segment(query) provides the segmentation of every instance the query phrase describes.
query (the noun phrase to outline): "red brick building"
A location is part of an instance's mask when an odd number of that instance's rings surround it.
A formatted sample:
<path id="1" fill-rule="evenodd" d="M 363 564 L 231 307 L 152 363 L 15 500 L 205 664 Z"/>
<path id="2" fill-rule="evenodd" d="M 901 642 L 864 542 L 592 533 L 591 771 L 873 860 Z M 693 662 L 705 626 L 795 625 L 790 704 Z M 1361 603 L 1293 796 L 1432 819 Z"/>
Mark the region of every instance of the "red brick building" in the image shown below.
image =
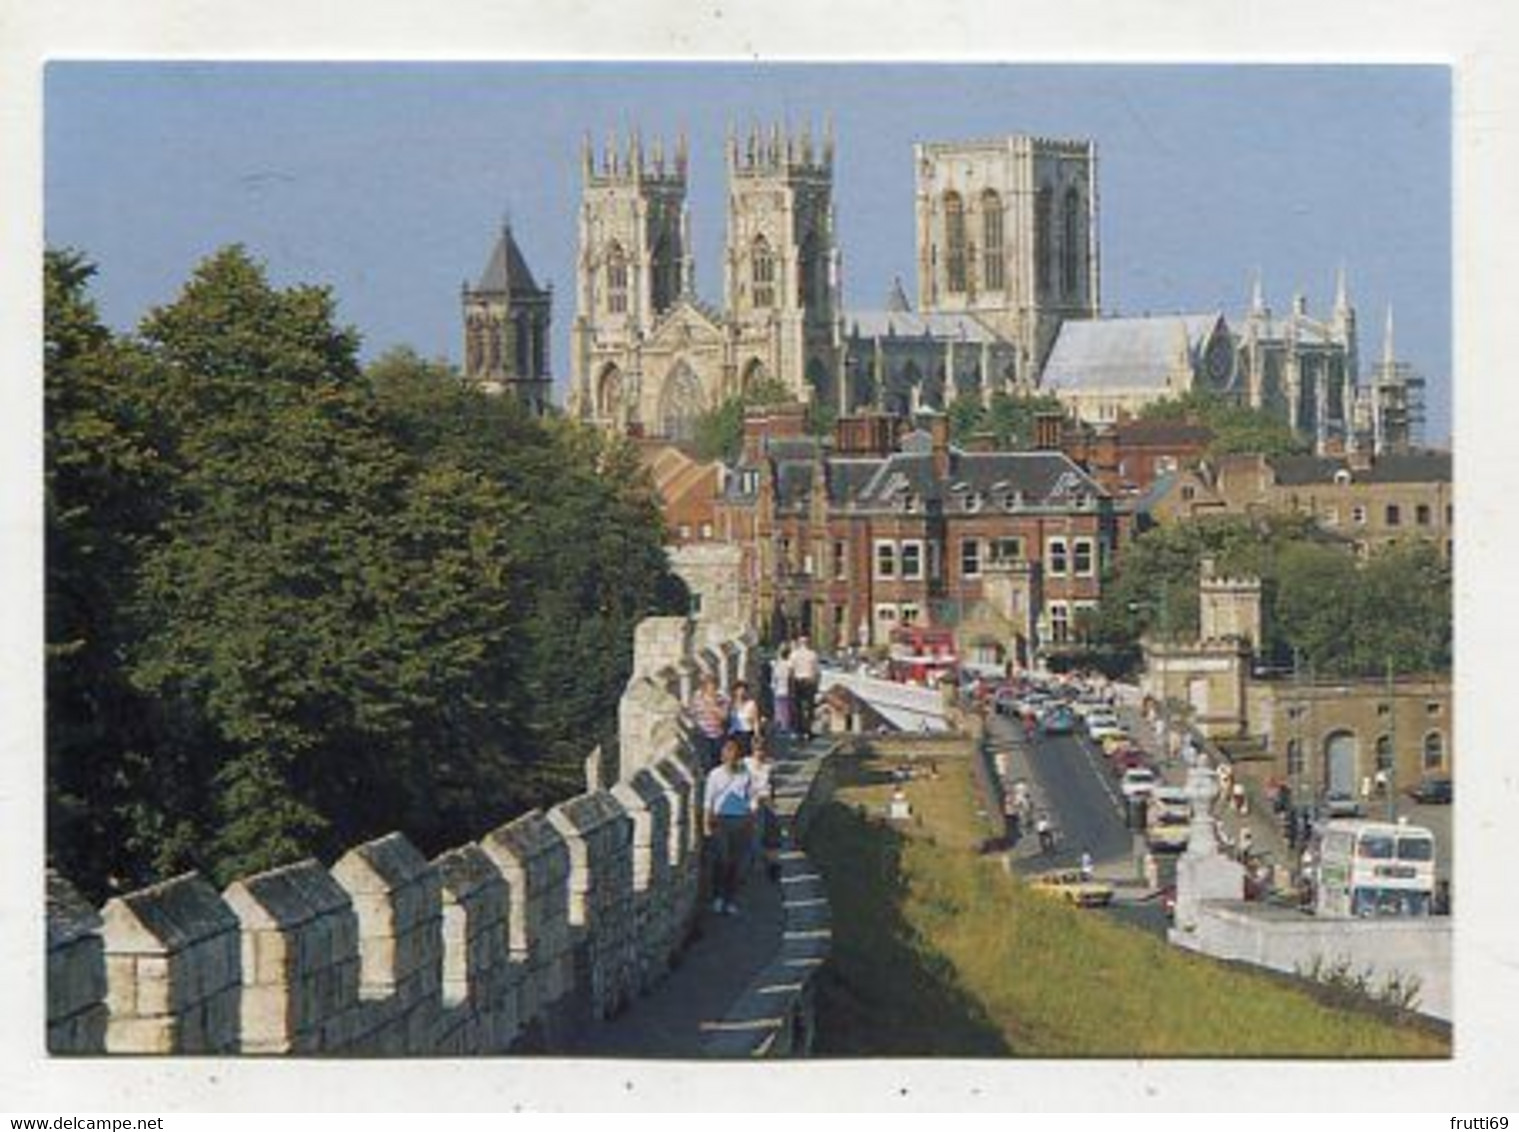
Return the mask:
<path id="1" fill-rule="evenodd" d="M 807 630 L 827 648 L 884 644 L 895 626 L 912 624 L 939 625 L 959 630 L 966 653 L 990 663 L 1009 655 L 1023 664 L 1078 637 L 1082 613 L 1100 597 L 1100 577 L 1117 540 L 1112 498 L 1061 451 L 969 452 L 949 444 L 947 419 L 935 418 L 927 431 L 906 432 L 894 418 L 873 416 L 840 420 L 832 447 L 761 418 L 748 421 L 744 453 L 716 507 L 717 536 L 742 546 L 742 583 L 753 595 L 759 628 L 773 637 Z"/>
<path id="2" fill-rule="evenodd" d="M 1078 422 L 1065 422 L 1058 446 L 1109 492 L 1116 496 L 1134 496 L 1146 492 L 1159 476 L 1196 465 L 1213 439 L 1213 432 L 1204 425 L 1164 420 L 1122 419 L 1111 425 L 1098 427 Z"/>

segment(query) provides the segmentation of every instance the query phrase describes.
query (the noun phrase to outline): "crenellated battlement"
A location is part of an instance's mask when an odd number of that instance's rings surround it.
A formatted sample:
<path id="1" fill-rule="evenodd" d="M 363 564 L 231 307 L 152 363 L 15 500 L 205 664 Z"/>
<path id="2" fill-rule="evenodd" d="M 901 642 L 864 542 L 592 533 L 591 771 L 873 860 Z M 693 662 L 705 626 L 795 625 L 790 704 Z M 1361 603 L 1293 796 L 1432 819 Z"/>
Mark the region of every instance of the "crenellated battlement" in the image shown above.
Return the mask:
<path id="1" fill-rule="evenodd" d="M 547 810 L 522 814 L 474 841 L 428 859 L 399 832 L 353 847 L 329 867 L 311 859 L 234 881 L 221 893 L 195 872 L 116 898 L 98 913 L 58 874 L 48 874 L 48 1047 L 53 1053 L 148 1053 L 362 1055 L 479 1054 L 553 1048 L 576 1027 L 613 1014 L 660 982 L 688 938 L 696 916 L 701 864 L 700 778 L 680 708 L 696 672 L 711 671 L 725 685 L 754 675 L 753 640 L 726 627 L 659 617 L 638 626 L 634 673 L 622 702 L 622 775 L 607 789 L 590 789 Z"/>

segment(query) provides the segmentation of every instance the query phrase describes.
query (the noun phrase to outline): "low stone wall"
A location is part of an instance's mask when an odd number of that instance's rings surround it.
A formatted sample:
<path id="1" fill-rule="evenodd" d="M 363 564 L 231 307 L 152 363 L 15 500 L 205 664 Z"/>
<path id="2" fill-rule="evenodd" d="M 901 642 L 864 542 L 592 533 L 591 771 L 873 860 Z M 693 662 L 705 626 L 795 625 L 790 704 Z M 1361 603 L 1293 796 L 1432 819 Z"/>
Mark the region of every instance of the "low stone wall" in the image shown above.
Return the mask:
<path id="1" fill-rule="evenodd" d="M 1295 911 L 1236 901 L 1204 901 L 1197 907 L 1191 931 L 1172 929 L 1169 940 L 1174 944 L 1221 959 L 1246 962 L 1289 974 L 1308 972 L 1316 963 L 1329 967 L 1344 962 L 1352 974 L 1370 972 L 1369 981 L 1374 990 L 1394 976 L 1405 981 L 1411 976 L 1420 981 L 1417 1011 L 1449 1022 L 1452 1016 L 1452 927 L 1450 917 L 1395 918 L 1351 920 L 1315 918 Z"/>
<path id="2" fill-rule="evenodd" d="M 815 979 L 831 951 L 831 915 L 823 879 L 800 846 L 812 818 L 833 795 L 832 756 L 843 747 L 837 745 L 820 758 L 808 762 L 778 765 L 775 774 L 775 805 L 785 848 L 780 855 L 783 914 L 781 945 L 775 957 L 747 986 L 722 1019 L 709 1030 L 702 1045 L 704 1057 L 745 1059 L 803 1056 L 810 1052 L 815 1028 Z"/>
<path id="3" fill-rule="evenodd" d="M 659 617 L 639 627 L 635 672 L 622 701 L 621 780 L 503 824 L 480 839 L 428 860 L 399 833 L 352 848 L 329 868 L 310 860 L 236 880 L 222 894 L 194 873 L 114 899 L 98 914 L 57 874 L 48 876 L 48 1045 L 54 1053 L 143 1053 L 363 1055 L 483 1054 L 558 1048 L 573 1028 L 614 1014 L 636 995 L 656 986 L 689 936 L 696 917 L 700 875 L 699 784 L 679 707 L 697 672 L 712 671 L 725 685 L 755 675 L 752 640 L 729 640 L 718 627 Z"/>
<path id="4" fill-rule="evenodd" d="M 107 992 L 100 916 L 63 877 L 49 869 L 47 876 L 47 940 L 46 969 L 47 985 L 48 1049 L 55 1053 L 96 1053 L 104 1051 L 108 1016 L 105 1001 Z"/>

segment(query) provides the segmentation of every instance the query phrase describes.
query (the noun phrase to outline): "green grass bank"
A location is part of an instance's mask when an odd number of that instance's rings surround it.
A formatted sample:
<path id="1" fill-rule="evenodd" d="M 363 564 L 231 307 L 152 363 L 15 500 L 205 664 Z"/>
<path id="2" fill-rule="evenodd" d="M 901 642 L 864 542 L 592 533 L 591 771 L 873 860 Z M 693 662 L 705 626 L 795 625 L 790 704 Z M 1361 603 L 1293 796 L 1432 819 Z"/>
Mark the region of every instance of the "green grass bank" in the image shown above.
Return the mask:
<path id="1" fill-rule="evenodd" d="M 808 851 L 826 878 L 834 925 L 833 954 L 820 985 L 818 1054 L 825 1056 L 1009 1056 L 1039 1058 L 1118 1057 L 1437 1058 L 1451 1055 L 1445 1028 L 1421 1019 L 1328 1003 L 1320 992 L 1293 980 L 1179 951 L 1151 933 L 1034 893 L 1005 870 L 998 856 L 978 856 L 977 847 L 988 831 L 978 812 L 968 766 L 963 759 L 938 759 L 938 777 L 914 779 L 909 791 L 917 820 L 893 826 L 882 815 L 891 790 L 888 761 L 840 753 L 835 769 L 837 789 L 808 834 Z"/>

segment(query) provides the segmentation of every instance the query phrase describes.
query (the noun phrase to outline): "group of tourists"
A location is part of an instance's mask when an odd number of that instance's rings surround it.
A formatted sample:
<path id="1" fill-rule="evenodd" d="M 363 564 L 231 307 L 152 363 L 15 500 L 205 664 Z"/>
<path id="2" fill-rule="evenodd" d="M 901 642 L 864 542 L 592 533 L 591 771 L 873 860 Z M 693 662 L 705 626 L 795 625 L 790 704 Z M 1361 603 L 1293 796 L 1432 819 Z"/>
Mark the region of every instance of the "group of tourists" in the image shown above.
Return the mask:
<path id="1" fill-rule="evenodd" d="M 820 672 L 820 661 L 806 636 L 800 636 L 794 644 L 782 644 L 776 659 L 770 667 L 770 685 L 774 707 L 774 728 L 780 734 L 793 735 L 804 743 L 810 741 L 814 734 L 815 708 Z"/>
<path id="2" fill-rule="evenodd" d="M 731 736 L 722 743 L 719 762 L 707 775 L 704 786 L 703 823 L 711 871 L 712 910 L 717 914 L 736 915 L 740 911 L 735 899 L 757 849 L 764 859 L 767 874 L 772 883 L 779 880 L 780 829 L 773 805 L 772 763 L 765 740 L 761 734 L 746 756 L 738 739 Z"/>
<path id="3" fill-rule="evenodd" d="M 804 743 L 812 738 L 816 694 L 820 672 L 818 658 L 805 635 L 791 645 L 783 645 L 767 677 L 774 715 L 768 719 L 745 681 L 734 681 L 730 696 L 722 693 L 714 676 L 704 674 L 688 706 L 705 778 L 703 796 L 703 825 L 711 874 L 712 911 L 733 916 L 739 912 L 735 897 L 752 862 L 762 859 L 771 882 L 779 879 L 780 827 L 773 806 L 771 739 L 779 735 L 794 736 Z"/>

